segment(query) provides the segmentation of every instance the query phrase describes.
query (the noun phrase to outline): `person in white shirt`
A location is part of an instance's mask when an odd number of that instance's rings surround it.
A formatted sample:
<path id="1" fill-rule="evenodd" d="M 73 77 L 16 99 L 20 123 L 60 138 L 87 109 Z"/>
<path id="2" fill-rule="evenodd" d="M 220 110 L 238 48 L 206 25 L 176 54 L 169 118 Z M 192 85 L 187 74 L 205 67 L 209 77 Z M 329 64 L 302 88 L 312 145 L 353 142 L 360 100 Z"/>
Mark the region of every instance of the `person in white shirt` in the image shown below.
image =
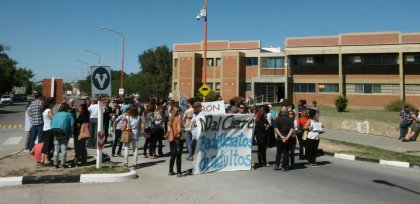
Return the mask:
<path id="1" fill-rule="evenodd" d="M 323 125 L 319 120 L 319 116 L 315 109 L 309 109 L 309 116 L 310 120 L 306 123 L 304 129 L 308 129 L 309 130 L 306 142 L 306 147 L 307 159 L 310 166 L 315 167 L 317 166 L 316 161 L 316 155 L 320 139 L 319 135 L 324 132 L 323 131 Z"/>
<path id="2" fill-rule="evenodd" d="M 91 136 L 88 140 L 88 144 L 87 147 L 90 148 L 96 148 L 97 137 L 96 136 L 98 125 L 98 118 L 99 106 L 97 102 L 98 101 L 94 99 L 93 98 L 92 103 L 88 108 L 88 110 L 90 114 L 89 127 L 89 131 Z"/>
<path id="3" fill-rule="evenodd" d="M 202 106 L 201 102 L 195 102 L 193 105 L 194 114 L 191 120 L 191 124 L 192 142 L 192 154 L 194 154 L 196 145 L 196 141 L 199 135 L 197 124 L 200 117 L 201 117 L 205 114 L 204 113 L 202 110 Z"/>
<path id="4" fill-rule="evenodd" d="M 44 139 L 44 144 L 42 149 L 41 164 L 45 164 L 46 165 L 50 164 L 49 157 L 50 159 L 51 153 L 51 149 L 52 151 L 54 145 L 53 142 L 54 138 L 53 137 L 51 126 L 51 119 L 52 119 L 54 115 L 52 110 L 55 104 L 55 99 L 51 97 L 49 97 L 44 101 L 43 106 L 43 113 L 42 113 L 44 124 L 43 123 Z"/>
<path id="5" fill-rule="evenodd" d="M 191 128 L 192 128 L 191 121 L 194 114 L 193 103 L 194 105 L 194 100 L 193 98 L 189 98 L 187 101 L 187 104 L 188 108 L 183 115 L 182 120 L 183 127 L 184 131 L 183 137 L 185 138 L 189 155 L 186 159 L 192 161 L 193 159 L 194 152 L 193 151 L 192 135 Z"/>
<path id="6" fill-rule="evenodd" d="M 136 167 L 138 163 L 138 142 L 140 135 L 141 122 L 141 118 L 138 113 L 138 109 L 136 106 L 132 106 L 129 110 L 126 117 L 125 117 L 123 126 L 122 127 L 122 131 L 124 131 L 127 129 L 131 129 L 132 134 L 132 138 L 131 143 L 125 143 L 123 144 L 124 154 L 124 162 L 123 166 L 128 168 L 128 149 L 130 145 L 131 144 L 133 151 L 133 167 Z"/>

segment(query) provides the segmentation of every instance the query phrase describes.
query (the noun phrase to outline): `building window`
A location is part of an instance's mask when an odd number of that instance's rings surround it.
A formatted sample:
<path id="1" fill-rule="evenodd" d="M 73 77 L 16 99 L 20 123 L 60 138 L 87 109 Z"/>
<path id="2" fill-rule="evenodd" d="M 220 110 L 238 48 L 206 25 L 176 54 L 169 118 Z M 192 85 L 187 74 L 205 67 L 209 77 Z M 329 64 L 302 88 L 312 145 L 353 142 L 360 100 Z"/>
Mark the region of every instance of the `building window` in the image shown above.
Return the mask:
<path id="1" fill-rule="evenodd" d="M 245 83 L 245 91 L 251 91 L 251 83 Z"/>
<path id="2" fill-rule="evenodd" d="M 293 86 L 293 91 L 299 93 L 315 93 L 315 84 L 313 83 L 294 83 Z"/>
<path id="3" fill-rule="evenodd" d="M 214 65 L 214 59 L 212 58 L 208 58 L 206 59 L 207 63 L 208 68 L 209 67 L 213 67 Z"/>
<path id="4" fill-rule="evenodd" d="M 178 67 L 178 59 L 176 57 L 174 60 L 174 67 Z"/>
<path id="5" fill-rule="evenodd" d="M 411 55 L 406 55 L 405 58 L 405 63 L 410 64 L 420 64 L 420 54 L 409 54 Z"/>
<path id="6" fill-rule="evenodd" d="M 338 83 L 330 83 L 326 84 L 318 84 L 318 92 L 323 93 L 338 93 L 339 91 L 339 87 Z"/>
<path id="7" fill-rule="evenodd" d="M 221 58 L 216 58 L 215 62 L 215 66 L 218 67 L 222 66 L 222 63 Z"/>
<path id="8" fill-rule="evenodd" d="M 215 85 L 215 91 L 218 93 L 220 93 L 221 89 L 221 83 L 220 82 L 216 82 Z"/>
<path id="9" fill-rule="evenodd" d="M 376 54 L 374 55 L 366 55 L 346 56 L 345 59 L 345 64 L 348 65 L 394 65 L 398 64 L 398 59 L 397 55 L 383 54 Z"/>
<path id="10" fill-rule="evenodd" d="M 282 69 L 283 67 L 284 58 L 276 57 L 263 57 L 265 58 L 261 58 L 261 67 L 264 68 L 274 69 L 278 68 Z"/>
<path id="11" fill-rule="evenodd" d="M 312 56 L 308 56 L 307 58 L 306 56 L 306 64 L 313 64 L 314 62 L 314 58 Z"/>
<path id="12" fill-rule="evenodd" d="M 405 86 L 405 90 L 407 95 L 420 95 L 420 84 L 406 84 Z"/>
<path id="13" fill-rule="evenodd" d="M 361 56 L 354 56 L 353 59 L 353 63 L 356 64 L 361 64 L 362 63 L 362 59 Z"/>
<path id="14" fill-rule="evenodd" d="M 176 91 L 177 89 L 177 82 L 174 82 L 173 87 L 173 91 Z"/>
<path id="15" fill-rule="evenodd" d="M 246 57 L 246 66 L 258 66 L 258 57 Z"/>
<path id="16" fill-rule="evenodd" d="M 415 61 L 414 55 L 407 55 L 406 58 L 406 62 L 409 63 L 414 63 Z"/>
<path id="17" fill-rule="evenodd" d="M 395 94 L 399 94 L 399 84 L 347 84 L 346 87 L 346 92 L 350 94 L 352 93 L 369 94 L 391 94 L 391 95 Z"/>
<path id="18" fill-rule="evenodd" d="M 215 90 L 213 88 L 213 83 L 209 82 L 211 83 L 207 82 L 206 84 L 210 87 L 211 91 Z"/>

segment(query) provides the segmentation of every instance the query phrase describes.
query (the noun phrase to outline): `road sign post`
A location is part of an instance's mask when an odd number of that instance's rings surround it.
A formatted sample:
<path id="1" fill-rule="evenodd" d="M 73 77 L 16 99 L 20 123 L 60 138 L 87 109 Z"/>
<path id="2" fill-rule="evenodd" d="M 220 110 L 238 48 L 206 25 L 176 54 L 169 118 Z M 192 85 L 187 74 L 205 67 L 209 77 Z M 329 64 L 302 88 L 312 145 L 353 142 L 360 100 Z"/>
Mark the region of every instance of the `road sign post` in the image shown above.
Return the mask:
<path id="1" fill-rule="evenodd" d="M 96 147 L 97 145 L 97 149 L 96 154 L 97 152 L 96 161 L 96 168 L 99 169 L 102 167 L 102 147 L 101 149 L 99 143 L 101 139 L 99 134 L 103 134 L 102 135 L 103 140 L 105 135 L 103 129 L 103 111 L 104 113 L 103 106 L 103 101 L 99 99 L 98 104 L 99 108 L 98 113 L 98 124 L 97 131 L 98 131 L 96 135 L 97 142 Z"/>
<path id="2" fill-rule="evenodd" d="M 112 97 L 111 96 L 111 70 L 109 66 L 91 66 L 91 77 L 92 97 L 94 98 L 98 98 L 98 96 Z"/>
<path id="3" fill-rule="evenodd" d="M 205 82 L 198 90 L 199 90 L 199 91 L 203 96 L 203 102 L 205 102 L 205 97 L 210 93 L 211 89 Z"/>

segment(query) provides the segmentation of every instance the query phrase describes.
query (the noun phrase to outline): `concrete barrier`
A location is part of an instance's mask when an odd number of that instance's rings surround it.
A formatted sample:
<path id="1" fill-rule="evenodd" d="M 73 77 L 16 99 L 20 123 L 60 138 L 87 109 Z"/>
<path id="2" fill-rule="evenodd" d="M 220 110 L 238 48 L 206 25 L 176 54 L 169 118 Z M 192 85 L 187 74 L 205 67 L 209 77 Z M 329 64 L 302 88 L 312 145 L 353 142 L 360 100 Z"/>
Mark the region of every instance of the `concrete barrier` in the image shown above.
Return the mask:
<path id="1" fill-rule="evenodd" d="M 399 132 L 398 128 L 399 124 L 390 123 L 374 121 L 364 121 L 349 119 L 345 119 L 325 116 L 321 116 L 321 120 L 327 128 L 334 129 L 343 130 L 360 133 L 364 134 L 368 134 L 396 138 L 399 136 Z"/>

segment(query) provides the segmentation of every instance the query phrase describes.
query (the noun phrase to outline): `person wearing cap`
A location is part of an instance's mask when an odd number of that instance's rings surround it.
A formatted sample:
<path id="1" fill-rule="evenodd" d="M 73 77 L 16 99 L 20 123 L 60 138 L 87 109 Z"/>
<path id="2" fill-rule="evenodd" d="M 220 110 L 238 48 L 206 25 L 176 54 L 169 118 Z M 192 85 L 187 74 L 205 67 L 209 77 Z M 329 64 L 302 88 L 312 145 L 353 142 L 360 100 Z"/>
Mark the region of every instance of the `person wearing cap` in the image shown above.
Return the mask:
<path id="1" fill-rule="evenodd" d="M 193 155 L 195 151 L 196 141 L 199 135 L 197 126 L 198 120 L 199 118 L 204 116 L 204 112 L 202 110 L 202 106 L 201 102 L 194 102 L 193 106 L 194 114 L 191 120 L 191 125 L 192 141 L 191 140 L 192 151 Z"/>

